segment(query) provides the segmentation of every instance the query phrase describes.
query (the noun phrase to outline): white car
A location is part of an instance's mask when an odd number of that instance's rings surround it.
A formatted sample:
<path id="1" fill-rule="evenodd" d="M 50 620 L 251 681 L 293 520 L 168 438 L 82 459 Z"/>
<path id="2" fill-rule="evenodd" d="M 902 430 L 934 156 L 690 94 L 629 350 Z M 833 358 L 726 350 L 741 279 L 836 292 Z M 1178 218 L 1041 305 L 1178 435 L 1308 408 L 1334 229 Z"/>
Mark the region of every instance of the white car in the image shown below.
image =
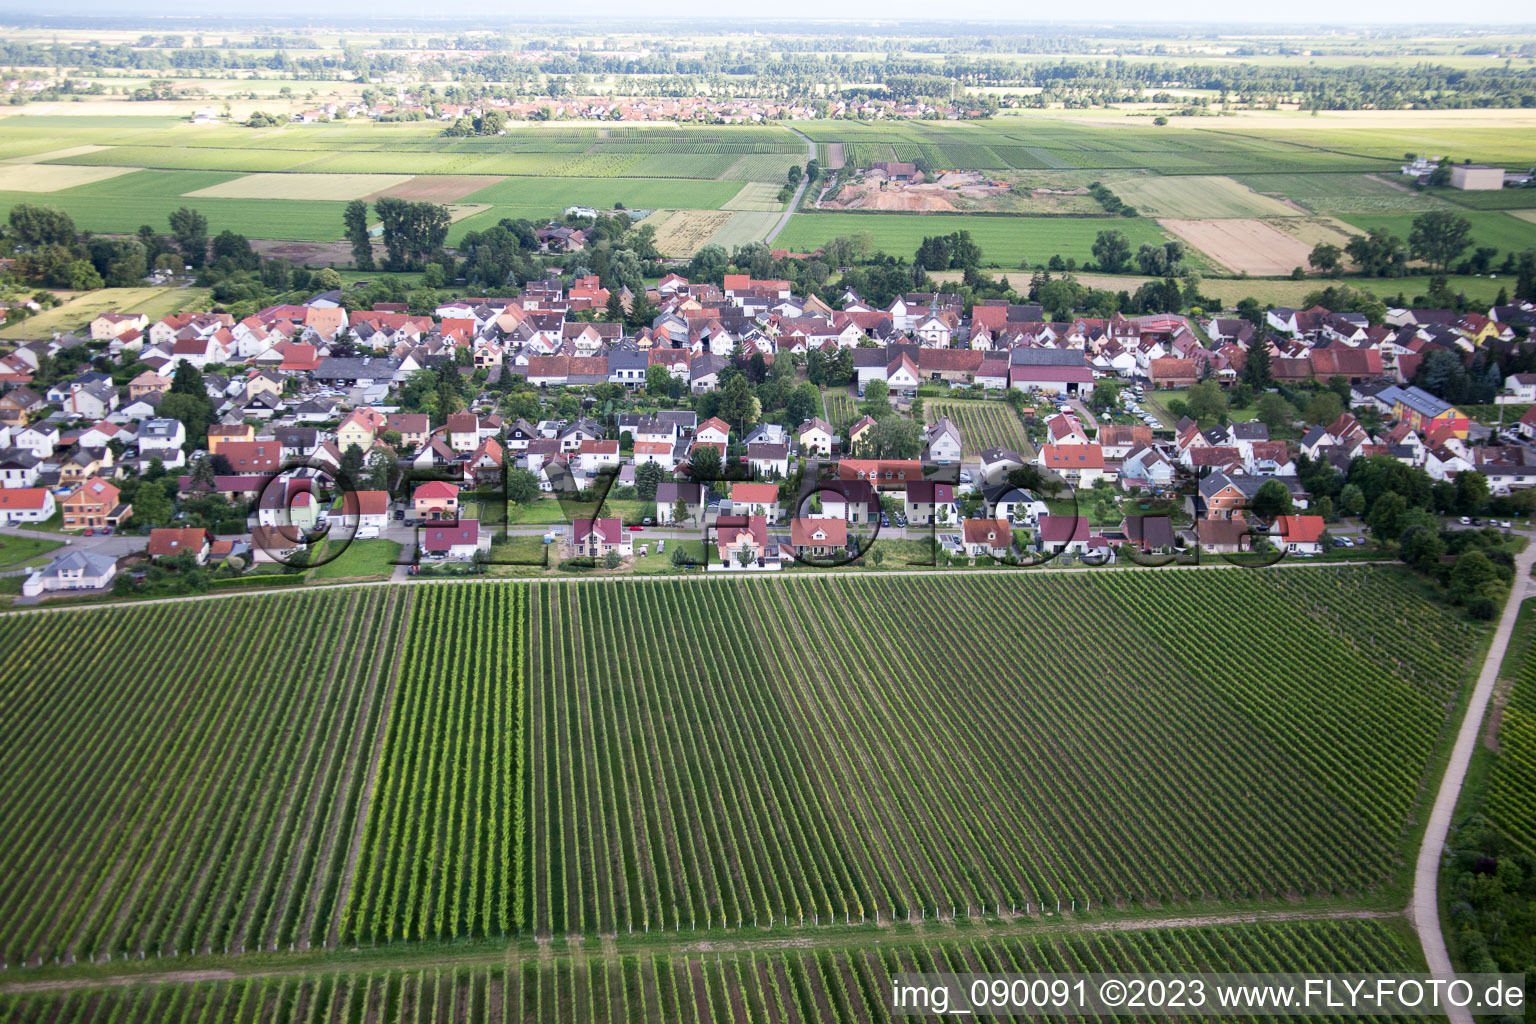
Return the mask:
<path id="1" fill-rule="evenodd" d="M 354 534 L 353 539 L 358 540 L 375 539 L 379 537 L 380 533 L 379 528 L 375 526 L 364 526 L 358 528 Z"/>
<path id="2" fill-rule="evenodd" d="M 1461 525 L 1471 525 L 1471 520 L 1469 516 L 1462 516 L 1459 521 Z"/>
<path id="3" fill-rule="evenodd" d="M 1499 522 L 1502 529 L 1512 529 L 1512 524 L 1510 520 L 1503 520 Z"/>

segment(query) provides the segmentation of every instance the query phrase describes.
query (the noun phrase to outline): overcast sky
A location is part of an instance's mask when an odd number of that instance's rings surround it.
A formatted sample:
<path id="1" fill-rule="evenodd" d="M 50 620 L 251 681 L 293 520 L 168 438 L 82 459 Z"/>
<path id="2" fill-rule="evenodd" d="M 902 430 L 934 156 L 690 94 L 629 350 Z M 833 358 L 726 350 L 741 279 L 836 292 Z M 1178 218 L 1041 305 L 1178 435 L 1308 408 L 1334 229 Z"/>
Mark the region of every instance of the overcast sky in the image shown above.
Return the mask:
<path id="1" fill-rule="evenodd" d="M 1474 28 L 1494 24 L 1530 23 L 1536 20 L 1529 0 L 1343 0 L 1291 0 L 1269 4 L 1235 4 L 1228 0 L 1098 0 L 1085 4 L 1040 5 L 990 0 L 967 4 L 940 3 L 933 0 L 848 0 L 834 4 L 819 0 L 787 0 L 731 8 L 712 0 L 675 0 L 671 3 L 638 5 L 631 0 L 564 0 L 557 4 L 471 0 L 440 6 L 413 0 L 335 0 L 319 5 L 310 0 L 262 0 L 260 4 L 243 5 L 196 0 L 167 5 L 141 0 L 52 0 L 46 3 L 0 0 L 0 10 L 29 10 L 38 14 L 93 14 L 170 16 L 223 15 L 239 19 L 317 15 L 328 19 L 377 16 L 415 19 L 460 16 L 469 25 L 479 18 L 501 22 L 543 18 L 620 17 L 627 19 L 693 17 L 905 19 L 972 19 L 1038 23 L 1045 19 L 1117 22 L 1282 22 L 1315 29 L 1323 25 L 1360 24 L 1390 28 L 1429 22 Z"/>

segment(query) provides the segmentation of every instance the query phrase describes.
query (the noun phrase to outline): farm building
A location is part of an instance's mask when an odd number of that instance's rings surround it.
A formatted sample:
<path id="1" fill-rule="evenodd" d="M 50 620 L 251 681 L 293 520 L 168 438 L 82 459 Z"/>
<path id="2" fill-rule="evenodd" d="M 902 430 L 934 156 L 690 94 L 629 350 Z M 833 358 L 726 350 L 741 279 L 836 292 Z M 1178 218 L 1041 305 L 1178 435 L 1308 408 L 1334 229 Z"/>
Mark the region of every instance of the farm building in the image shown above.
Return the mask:
<path id="1" fill-rule="evenodd" d="M 1498 190 L 1503 188 L 1504 180 L 1504 169 L 1478 164 L 1462 164 L 1453 166 L 1451 170 L 1451 187 L 1463 190 Z"/>

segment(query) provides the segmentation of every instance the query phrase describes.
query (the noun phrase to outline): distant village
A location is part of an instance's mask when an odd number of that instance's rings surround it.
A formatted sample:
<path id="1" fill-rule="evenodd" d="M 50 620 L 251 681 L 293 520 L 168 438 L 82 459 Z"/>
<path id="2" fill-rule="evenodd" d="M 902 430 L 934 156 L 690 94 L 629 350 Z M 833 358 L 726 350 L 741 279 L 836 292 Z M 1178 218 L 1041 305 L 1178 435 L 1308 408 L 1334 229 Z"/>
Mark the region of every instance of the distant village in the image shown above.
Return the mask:
<path id="1" fill-rule="evenodd" d="M 611 297 L 595 277 L 552 274 L 511 296 L 456 299 L 423 316 L 392 305 L 349 311 L 334 290 L 236 320 L 224 313 L 100 314 L 86 332 L 21 343 L 0 358 L 0 523 L 71 539 L 51 561 L 28 572 L 22 594 L 33 599 L 62 591 L 111 592 L 119 573 L 143 575 L 157 561 L 228 567 L 227 576 L 281 569 L 325 527 L 364 541 L 394 537 L 424 566 L 485 562 L 496 526 L 465 514 L 516 471 L 538 486 L 524 503 L 603 492 L 640 497 L 625 509 L 534 529 L 557 556 L 623 572 L 654 542 L 645 532 L 687 526 L 707 538 L 709 571 L 768 571 L 861 557 L 870 531 L 923 532 L 946 560 L 1023 560 L 1043 553 L 1093 564 L 1129 553 L 1236 552 L 1262 542 L 1292 555 L 1319 555 L 1338 545 L 1297 469 L 1300 459 L 1346 471 L 1358 457 L 1381 456 L 1445 482 L 1480 474 L 1491 496 L 1514 496 L 1536 482 L 1536 373 L 1501 380 L 1495 400 L 1522 411 L 1500 430 L 1414 383 L 1425 359 L 1518 344 L 1536 324 L 1531 304 L 1495 306 L 1483 314 L 1393 308 L 1382 326 L 1350 311 L 1275 309 L 1250 320 L 1159 315 L 1047 322 L 1040 306 L 987 301 L 968 308 L 956 294 L 904 294 L 880 308 L 848 289 L 833 303 L 797 297 L 788 282 L 728 273 L 719 285 L 668 274 L 646 293 L 656 316 L 638 332 L 602 318 Z M 1231 391 L 1260 350 L 1279 389 L 1347 391 L 1338 419 L 1274 437 L 1259 419 L 1218 424 L 1159 415 L 1150 398 L 1211 383 Z M 812 412 L 791 422 L 724 412 L 724 397 L 739 379 L 788 362 L 794 386 L 804 386 L 808 364 L 843 363 L 847 384 L 825 386 Z M 967 437 L 958 417 L 917 415 L 922 402 L 945 400 L 1019 416 L 1032 435 L 1026 451 Z M 1060 505 L 1065 493 L 1082 502 L 1133 495 L 1172 514 L 1095 521 Z M 144 523 L 123 491 L 146 475 L 167 483 L 177 506 L 166 522 Z M 446 373 L 467 398 L 437 415 L 405 407 L 409 391 Z M 920 448 L 894 457 L 874 443 L 886 415 L 916 420 Z M 232 511 L 220 530 L 181 524 L 187 505 L 216 494 Z M 189 431 L 176 384 L 196 379 L 212 418 Z M 1270 481 L 1283 487 L 1283 515 L 1252 511 Z M 36 378 L 43 367 L 74 367 L 44 386 Z M 326 499 L 339 476 L 355 481 L 348 494 Z M 832 423 L 832 405 L 854 414 Z"/>

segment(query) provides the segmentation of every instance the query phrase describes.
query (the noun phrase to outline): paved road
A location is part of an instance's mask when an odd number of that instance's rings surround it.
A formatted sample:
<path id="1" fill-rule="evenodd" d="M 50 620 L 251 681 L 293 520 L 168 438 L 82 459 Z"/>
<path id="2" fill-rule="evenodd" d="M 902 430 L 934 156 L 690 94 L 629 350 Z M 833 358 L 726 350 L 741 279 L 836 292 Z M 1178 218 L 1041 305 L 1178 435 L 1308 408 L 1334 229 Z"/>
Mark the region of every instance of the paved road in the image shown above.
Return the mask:
<path id="1" fill-rule="evenodd" d="M 808 179 L 803 176 L 788 206 L 777 223 L 765 238 L 765 242 L 772 243 L 786 226 L 800 203 L 808 184 Z M 815 143 L 802 133 L 791 127 L 786 126 L 789 131 L 805 141 L 807 148 L 808 159 L 814 159 L 816 154 Z"/>
<path id="2" fill-rule="evenodd" d="M 1418 931 L 1430 973 L 1447 978 L 1454 973 L 1442 932 L 1438 901 L 1438 883 L 1444 846 L 1469 763 L 1482 728 L 1487 706 L 1496 682 L 1521 603 L 1532 592 L 1531 569 L 1536 560 L 1536 543 L 1517 556 L 1513 589 L 1497 627 L 1484 664 L 1472 694 L 1435 801 L 1417 861 L 1409 915 Z M 1452 1024 L 1473 1024 L 1473 1017 L 1465 1010 L 1450 1009 L 1448 1015 Z"/>

